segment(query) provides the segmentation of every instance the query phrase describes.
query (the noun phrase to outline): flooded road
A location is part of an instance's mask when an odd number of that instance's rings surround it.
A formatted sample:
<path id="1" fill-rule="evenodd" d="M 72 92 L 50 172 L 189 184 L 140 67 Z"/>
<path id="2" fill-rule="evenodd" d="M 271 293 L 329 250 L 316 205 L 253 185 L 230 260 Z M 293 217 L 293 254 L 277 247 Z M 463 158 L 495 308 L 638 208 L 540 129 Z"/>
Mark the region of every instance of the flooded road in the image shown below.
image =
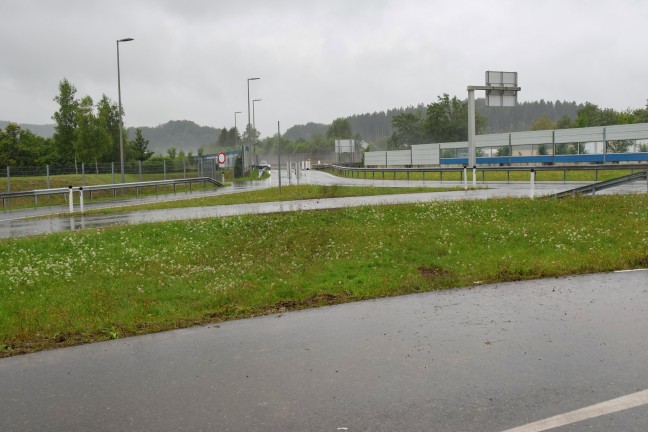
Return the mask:
<path id="1" fill-rule="evenodd" d="M 28 217 L 56 214 L 65 214 L 68 210 L 66 206 L 22 210 L 5 212 L 0 215 L 0 238 L 11 238 L 91 228 L 96 228 L 127 224 L 232 216 L 236 215 L 329 209 L 358 206 L 414 203 L 441 200 L 486 199 L 498 197 L 529 197 L 531 192 L 530 186 L 527 182 L 511 183 L 487 183 L 477 182 L 477 186 L 488 189 L 466 190 L 448 192 L 323 199 L 201 207 L 161 210 L 137 211 L 115 214 L 56 216 L 38 219 Z M 283 171 L 282 185 L 298 184 L 391 187 L 464 187 L 462 182 L 381 180 L 342 178 L 318 171 L 305 171 L 298 180 L 294 175 L 289 179 Z M 197 192 L 155 196 L 108 202 L 88 202 L 85 206 L 86 210 L 127 206 L 153 202 L 177 200 L 195 197 L 212 196 L 274 187 L 278 187 L 278 172 L 274 171 L 269 180 L 235 183 L 231 186 L 218 189 Z M 537 183 L 534 188 L 534 197 L 549 195 L 579 186 L 584 183 L 561 183 Z M 644 183 L 639 182 L 614 190 L 603 191 L 609 193 L 641 193 L 647 191 Z"/>
<path id="2" fill-rule="evenodd" d="M 502 431 L 648 390 L 648 270 L 498 284 L 353 303 L 123 339 L 0 360 L 0 413 L 4 430 L 112 431 L 117 430 L 160 431 L 468 431 L 491 432 Z M 565 415 L 559 431 L 645 431 L 648 424 L 648 406 L 635 400 L 634 404 L 614 404 L 615 411 L 602 416 L 592 412 L 577 422 Z M 528 428 L 517 430 L 527 432 L 545 429 Z"/>

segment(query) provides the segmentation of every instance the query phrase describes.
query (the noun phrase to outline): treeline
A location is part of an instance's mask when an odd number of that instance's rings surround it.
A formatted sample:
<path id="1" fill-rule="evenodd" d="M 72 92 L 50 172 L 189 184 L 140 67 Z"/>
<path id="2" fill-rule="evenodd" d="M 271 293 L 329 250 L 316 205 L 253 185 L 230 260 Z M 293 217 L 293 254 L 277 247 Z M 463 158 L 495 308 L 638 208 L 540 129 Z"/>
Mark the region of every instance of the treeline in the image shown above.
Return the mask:
<path id="1" fill-rule="evenodd" d="M 394 116 L 392 122 L 394 130 L 388 142 L 388 149 L 405 149 L 414 144 L 467 141 L 467 101 L 444 95 L 438 97 L 437 102 L 431 103 L 424 113 L 405 113 Z M 554 109 L 543 112 L 536 109 L 532 106 L 522 106 L 521 110 L 526 110 L 538 115 L 528 127 L 522 130 L 544 130 L 574 128 L 648 122 L 648 106 L 644 108 L 619 112 L 612 109 L 603 109 L 594 104 L 588 103 L 579 107 L 573 120 L 567 113 L 558 118 L 564 106 L 544 103 Z M 489 132 L 488 125 L 491 120 L 477 110 L 475 124 L 477 134 Z M 511 122 L 516 121 L 515 116 L 511 115 Z"/>
<path id="2" fill-rule="evenodd" d="M 118 105 L 109 99 L 104 93 L 96 103 L 89 95 L 78 99 L 76 95 L 77 89 L 65 78 L 59 84 L 59 93 L 54 99 L 60 108 L 51 116 L 55 123 L 55 132 L 51 138 L 43 138 L 13 123 L 8 124 L 4 131 L 0 131 L 0 165 L 11 166 L 42 165 L 49 164 L 94 163 L 118 161 L 121 159 L 120 130 L 120 114 Z M 138 129 L 132 141 L 127 139 L 127 134 L 123 133 L 124 160 L 147 160 L 154 154 L 148 148 L 148 142 Z"/>
<path id="3" fill-rule="evenodd" d="M 545 101 L 523 102 L 514 107 L 489 107 L 485 105 L 485 99 L 476 99 L 476 111 L 488 120 L 483 133 L 491 133 L 521 131 L 528 130 L 534 121 L 541 116 L 546 116 L 554 121 L 566 116 L 575 118 L 578 110 L 584 106 L 575 102 Z M 393 109 L 385 111 L 355 115 L 346 118 L 352 126 L 354 132 L 362 136 L 365 140 L 384 147 L 394 131 L 393 118 L 404 114 L 425 115 L 428 106 L 419 103 L 419 105 Z M 301 138 L 308 140 L 316 133 L 325 134 L 328 125 L 317 123 L 309 123 L 305 125 L 297 125 L 288 129 L 284 135 L 289 139 L 295 141 Z"/>
<path id="4" fill-rule="evenodd" d="M 154 128 L 136 128 L 123 132 L 125 161 L 150 159 L 155 149 L 167 159 L 192 158 L 194 150 L 199 155 L 248 146 L 249 150 L 262 154 L 275 154 L 280 144 L 284 153 L 321 153 L 334 151 L 334 139 L 351 139 L 368 141 L 372 150 L 409 148 L 413 144 L 460 141 L 467 141 L 467 101 L 443 94 L 433 103 L 337 119 L 330 125 L 312 123 L 290 127 L 279 141 L 277 135 L 259 141 L 259 132 L 251 126 L 241 133 L 238 129 L 202 127 L 191 121 L 172 121 Z M 75 87 L 65 79 L 59 83 L 59 93 L 54 99 L 60 107 L 52 117 L 55 122 L 53 137 L 44 138 L 14 123 L 7 124 L 4 130 L 0 129 L 0 166 L 21 166 L 55 164 L 115 162 L 120 160 L 119 128 L 119 107 L 103 94 L 96 104 L 90 96 L 77 99 Z M 483 99 L 477 99 L 476 133 L 488 133 L 638 123 L 648 123 L 648 107 L 620 112 L 588 103 L 583 105 L 572 102 L 524 102 L 515 107 L 486 107 Z"/>

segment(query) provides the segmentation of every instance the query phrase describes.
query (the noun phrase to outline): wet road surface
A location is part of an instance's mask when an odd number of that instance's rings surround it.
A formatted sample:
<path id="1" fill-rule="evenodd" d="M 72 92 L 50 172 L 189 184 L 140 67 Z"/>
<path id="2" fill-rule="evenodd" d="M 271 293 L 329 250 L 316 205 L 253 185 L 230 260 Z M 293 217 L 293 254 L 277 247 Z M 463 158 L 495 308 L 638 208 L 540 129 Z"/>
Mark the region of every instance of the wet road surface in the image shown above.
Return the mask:
<path id="1" fill-rule="evenodd" d="M 648 389 L 648 270 L 490 285 L 355 303 L 244 320 L 39 353 L 0 360 L 0 417 L 5 431 L 216 431 L 501 431 L 516 427 L 529 432 L 523 425 Z M 551 430 L 560 431 L 645 431 L 648 425 L 648 405 L 641 405 L 586 419 Z"/>
<path id="2" fill-rule="evenodd" d="M 89 215 L 55 216 L 41 219 L 29 219 L 30 216 L 45 216 L 49 214 L 63 214 L 69 210 L 65 206 L 10 211 L 0 214 L 0 238 L 10 238 L 89 228 L 97 228 L 125 224 L 231 216 L 236 215 L 327 209 L 369 205 L 401 204 L 442 200 L 483 199 L 498 197 L 529 197 L 531 189 L 528 183 L 487 183 L 477 182 L 477 187 L 485 187 L 489 189 L 467 190 L 451 192 L 427 193 L 327 199 L 233 205 L 161 210 L 139 211 L 108 215 L 101 214 Z M 352 186 L 365 185 L 380 187 L 462 187 L 463 183 L 457 182 L 373 180 L 342 178 L 318 171 L 307 171 L 298 179 L 288 179 L 284 171 L 282 178 L 282 184 L 348 185 Z M 239 183 L 225 188 L 198 192 L 164 195 L 109 202 L 90 202 L 85 205 L 86 210 L 133 205 L 151 202 L 166 201 L 214 195 L 219 195 L 278 186 L 277 172 L 273 172 L 274 176 L 264 181 Z M 535 197 L 549 195 L 583 185 L 583 183 L 572 183 L 566 184 L 560 183 L 539 183 L 535 185 Z M 646 193 L 646 185 L 640 182 L 613 190 L 607 190 L 602 193 Z"/>

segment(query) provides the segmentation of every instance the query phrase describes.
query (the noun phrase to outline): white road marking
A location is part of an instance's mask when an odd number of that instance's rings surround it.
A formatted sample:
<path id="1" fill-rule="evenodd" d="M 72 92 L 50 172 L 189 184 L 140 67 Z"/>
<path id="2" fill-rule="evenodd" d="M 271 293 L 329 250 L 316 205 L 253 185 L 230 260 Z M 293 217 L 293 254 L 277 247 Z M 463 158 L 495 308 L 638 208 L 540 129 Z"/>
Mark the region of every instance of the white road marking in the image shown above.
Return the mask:
<path id="1" fill-rule="evenodd" d="M 627 270 L 613 271 L 616 273 L 632 272 L 643 271 L 647 271 L 648 269 L 640 268 L 638 269 L 631 269 Z"/>
<path id="2" fill-rule="evenodd" d="M 648 390 L 638 392 L 577 410 L 525 425 L 504 431 L 505 432 L 538 432 L 574 423 L 596 417 L 628 409 L 648 404 Z"/>

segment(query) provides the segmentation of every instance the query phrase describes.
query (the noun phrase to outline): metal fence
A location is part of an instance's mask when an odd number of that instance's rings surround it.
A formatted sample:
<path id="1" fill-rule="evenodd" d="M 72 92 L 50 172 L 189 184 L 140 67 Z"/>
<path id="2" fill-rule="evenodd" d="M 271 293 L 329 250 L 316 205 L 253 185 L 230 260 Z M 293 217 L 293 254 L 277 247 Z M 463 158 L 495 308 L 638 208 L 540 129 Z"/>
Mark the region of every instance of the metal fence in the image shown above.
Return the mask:
<path id="1" fill-rule="evenodd" d="M 648 161 L 648 123 L 624 125 L 600 126 L 595 127 L 476 135 L 475 139 L 478 165 L 504 165 L 599 163 L 635 163 Z M 413 145 L 407 150 L 365 152 L 364 165 L 368 167 L 429 166 L 460 166 L 468 163 L 468 142 L 451 142 Z"/>
<path id="2" fill-rule="evenodd" d="M 368 168 L 333 165 L 315 167 L 319 169 L 328 169 L 337 175 L 354 178 L 378 180 L 409 180 L 448 181 L 452 182 L 463 181 L 469 177 L 477 181 L 486 182 L 503 182 L 528 181 L 531 172 L 536 173 L 535 181 L 561 181 L 565 183 L 569 181 L 578 181 L 597 182 L 612 177 L 617 177 L 638 172 L 645 172 L 647 168 L 646 164 L 637 163 L 621 165 L 608 164 L 545 166 L 501 166 L 497 167 L 479 166 L 472 168 L 464 167 L 410 167 Z"/>
<path id="3" fill-rule="evenodd" d="M 120 163 L 107 163 L 87 164 L 81 163 L 70 165 L 23 166 L 17 167 L 8 166 L 0 172 L 0 192 L 13 192 L 26 190 L 47 189 L 55 187 L 82 186 L 89 184 L 111 184 L 122 183 Z M 128 162 L 124 164 L 124 181 L 129 182 L 192 178 L 197 177 L 207 177 L 218 179 L 217 168 L 213 162 L 197 159 L 193 160 L 169 161 L 171 160 L 140 161 Z"/>

